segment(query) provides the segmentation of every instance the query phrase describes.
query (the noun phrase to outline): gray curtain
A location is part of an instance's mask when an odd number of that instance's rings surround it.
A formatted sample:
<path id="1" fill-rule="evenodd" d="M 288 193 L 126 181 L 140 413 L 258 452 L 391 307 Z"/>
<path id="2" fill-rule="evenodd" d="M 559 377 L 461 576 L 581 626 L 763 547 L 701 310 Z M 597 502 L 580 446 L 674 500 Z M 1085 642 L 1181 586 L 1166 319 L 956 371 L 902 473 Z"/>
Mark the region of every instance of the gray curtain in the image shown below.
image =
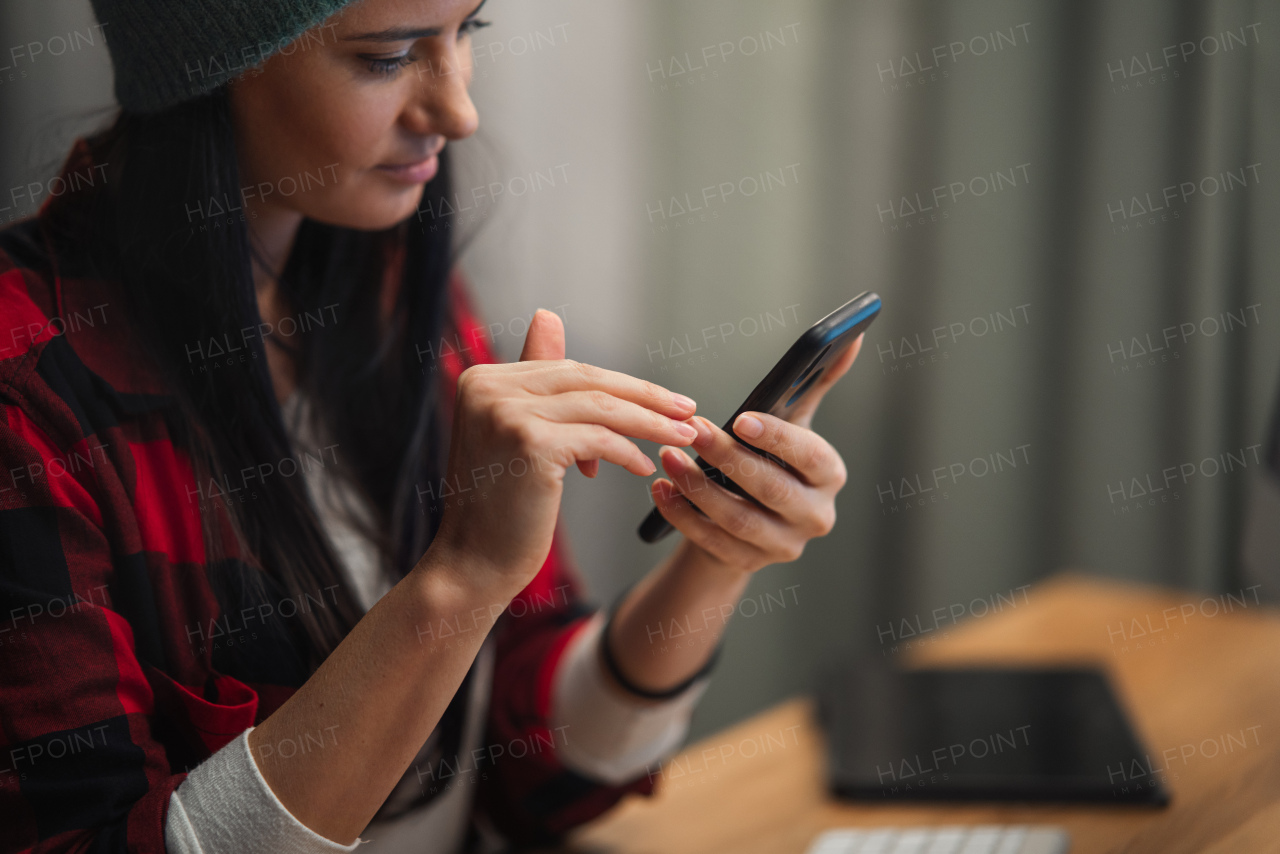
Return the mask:
<path id="1" fill-rule="evenodd" d="M 1275 177 L 1278 7 L 1275 3 L 1003 0 L 863 2 L 490 0 L 492 27 L 478 32 L 475 86 L 483 139 L 465 143 L 463 189 L 500 182 L 510 191 L 475 210 L 463 264 L 500 354 L 515 357 L 530 313 L 540 305 L 563 313 L 571 356 L 660 382 L 694 397 L 708 418 L 725 418 L 802 328 L 864 288 L 879 291 L 885 306 L 855 367 L 820 410 L 815 427 L 841 451 L 850 469 L 837 528 L 795 564 L 762 571 L 730 625 L 726 653 L 695 720 L 696 737 L 812 686 L 817 668 L 837 654 L 860 650 L 892 657 L 902 620 L 981 619 L 983 608 L 1028 602 L 1042 579 L 1066 569 L 1209 591 L 1241 588 L 1238 539 L 1278 383 Z M 30 66 L 33 77 L 0 86 L 6 187 L 38 179 L 59 156 L 83 109 L 110 102 L 101 53 Z M 563 518 L 593 598 L 607 602 L 675 545 L 643 546 L 633 532 L 649 505 L 644 485 L 608 466 L 594 482 L 571 473 Z M 5 4 L 0 15 L 7 44 L 47 38 L 90 21 L 85 2 Z"/>
<path id="2" fill-rule="evenodd" d="M 1244 2 L 984 2 L 649 3 L 652 35 L 644 81 L 653 130 L 652 190 L 642 199 L 649 342 L 772 312 L 793 304 L 806 324 L 864 288 L 881 292 L 885 308 L 852 372 L 820 411 L 816 427 L 840 449 L 851 469 L 835 533 L 812 546 L 798 565 L 768 569 L 752 583 L 757 598 L 793 585 L 799 602 L 767 614 L 740 610 L 718 681 L 699 711 L 704 732 L 792 692 L 811 689 L 817 666 L 839 652 L 890 653 L 908 621 L 942 624 L 1036 596 L 1036 582 L 1065 569 L 1210 591 L 1241 588 L 1238 545 L 1249 479 L 1259 476 L 1280 361 L 1275 325 L 1274 179 L 1277 6 Z M 715 359 L 669 359 L 663 373 L 637 345 L 631 364 L 695 397 L 708 414 L 727 414 L 793 337 L 792 329 L 719 341 Z M 603 554 L 639 573 L 625 525 L 605 525 Z M 798 180 L 746 198 L 743 180 L 792 165 Z M 743 191 L 703 202 L 702 189 L 731 181 Z M 665 199 L 668 230 L 654 230 L 649 211 Z M 670 207 L 706 207 L 681 218 Z"/>

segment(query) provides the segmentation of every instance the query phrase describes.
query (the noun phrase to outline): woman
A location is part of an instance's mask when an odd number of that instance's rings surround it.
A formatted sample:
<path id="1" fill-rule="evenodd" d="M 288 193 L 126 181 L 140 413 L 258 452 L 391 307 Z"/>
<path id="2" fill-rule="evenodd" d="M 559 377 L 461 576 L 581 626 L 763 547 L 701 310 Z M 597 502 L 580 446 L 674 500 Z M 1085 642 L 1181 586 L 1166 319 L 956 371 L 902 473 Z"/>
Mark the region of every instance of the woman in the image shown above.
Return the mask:
<path id="1" fill-rule="evenodd" d="M 94 0 L 109 39 L 122 113 L 110 129 L 76 145 L 63 171 L 64 188 L 35 218 L 0 233 L 0 312 L 11 326 L 0 360 L 0 555 L 0 681 L 2 850 L 352 851 L 361 836 L 383 850 L 445 851 L 550 839 L 653 784 L 647 770 L 679 744 L 715 657 L 724 622 L 755 570 L 798 557 L 807 539 L 829 532 L 845 470 L 838 453 L 808 428 L 816 403 L 855 358 L 836 364 L 792 423 L 747 413 L 734 424 L 738 436 L 793 463 L 794 473 L 758 460 L 676 393 L 628 376 L 565 360 L 563 325 L 550 311 L 534 315 L 519 363 L 494 364 L 451 267 L 449 225 L 414 215 L 449 196 L 447 143 L 474 133 L 468 34 L 483 25 L 473 0 L 261 0 L 250 5 Z M 566 469 L 594 476 L 601 459 L 644 477 L 656 470 L 631 438 L 664 442 L 653 499 L 685 541 L 606 613 L 586 607 L 555 531 Z M 705 480 L 682 446 L 720 466 L 732 465 L 757 507 Z M 654 646 L 653 626 L 697 625 L 700 642 Z"/>

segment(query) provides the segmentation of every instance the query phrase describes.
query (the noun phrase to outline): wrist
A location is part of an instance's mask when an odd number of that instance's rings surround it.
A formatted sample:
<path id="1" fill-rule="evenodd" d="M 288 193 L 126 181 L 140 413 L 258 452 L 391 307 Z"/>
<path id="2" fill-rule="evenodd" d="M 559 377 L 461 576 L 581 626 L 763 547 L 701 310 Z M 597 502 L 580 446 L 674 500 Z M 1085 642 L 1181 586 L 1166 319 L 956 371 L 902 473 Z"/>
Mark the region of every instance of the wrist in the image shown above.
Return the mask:
<path id="1" fill-rule="evenodd" d="M 741 590 L 745 588 L 754 572 L 752 568 L 724 562 L 701 547 L 686 539 L 682 541 L 672 556 L 673 563 L 677 564 L 682 574 L 696 574 L 700 577 L 723 588 Z"/>
<path id="2" fill-rule="evenodd" d="M 500 576 L 477 565 L 475 561 L 442 545 L 433 544 L 418 562 L 413 571 L 418 580 L 418 588 L 431 609 L 454 613 L 465 613 L 483 609 L 489 613 L 491 623 L 500 615 L 518 592 L 509 590 L 509 585 L 493 582 Z"/>
<path id="3" fill-rule="evenodd" d="M 639 684 L 629 676 L 614 650 L 617 643 L 611 636 L 615 626 L 615 618 L 621 598 L 610 608 L 601 631 L 597 652 L 601 668 L 608 674 L 615 686 L 636 700 L 652 703 L 668 701 L 686 692 L 691 685 L 709 674 L 715 666 L 723 648 L 723 637 L 717 640 L 715 648 L 700 668 L 675 684 L 664 683 L 666 687 L 654 687 Z"/>

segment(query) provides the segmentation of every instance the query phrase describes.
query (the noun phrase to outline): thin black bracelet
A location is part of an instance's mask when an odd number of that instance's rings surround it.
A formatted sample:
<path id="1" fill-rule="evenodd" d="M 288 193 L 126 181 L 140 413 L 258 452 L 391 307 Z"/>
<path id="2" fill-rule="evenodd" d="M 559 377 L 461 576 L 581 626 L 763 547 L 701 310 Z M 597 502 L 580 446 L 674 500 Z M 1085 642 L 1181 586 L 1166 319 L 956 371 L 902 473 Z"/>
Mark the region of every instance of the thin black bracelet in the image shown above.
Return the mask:
<path id="1" fill-rule="evenodd" d="M 710 673 L 717 661 L 723 648 L 724 640 L 722 635 L 715 649 L 702 668 L 682 682 L 672 688 L 662 691 L 652 691 L 635 685 L 623 675 L 612 653 L 609 643 L 609 631 L 616 613 L 621 603 L 634 584 L 624 590 L 614 601 L 610 607 L 601 638 L 601 650 L 605 665 L 611 675 L 624 689 L 643 698 L 657 700 L 671 699 L 681 694 L 695 682 Z"/>

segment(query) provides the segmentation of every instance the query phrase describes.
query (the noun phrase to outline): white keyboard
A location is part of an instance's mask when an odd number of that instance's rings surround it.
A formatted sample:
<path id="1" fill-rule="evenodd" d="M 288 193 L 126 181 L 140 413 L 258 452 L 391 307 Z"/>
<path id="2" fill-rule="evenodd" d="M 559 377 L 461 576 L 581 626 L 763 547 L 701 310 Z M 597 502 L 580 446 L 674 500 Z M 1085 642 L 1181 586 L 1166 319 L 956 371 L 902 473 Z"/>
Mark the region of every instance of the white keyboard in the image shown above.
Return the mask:
<path id="1" fill-rule="evenodd" d="M 1068 854 L 1070 838 L 1064 830 L 1052 827 L 1016 825 L 999 826 L 984 825 L 980 826 L 958 826 L 883 828 L 847 828 L 830 830 L 818 835 L 805 854 Z"/>

